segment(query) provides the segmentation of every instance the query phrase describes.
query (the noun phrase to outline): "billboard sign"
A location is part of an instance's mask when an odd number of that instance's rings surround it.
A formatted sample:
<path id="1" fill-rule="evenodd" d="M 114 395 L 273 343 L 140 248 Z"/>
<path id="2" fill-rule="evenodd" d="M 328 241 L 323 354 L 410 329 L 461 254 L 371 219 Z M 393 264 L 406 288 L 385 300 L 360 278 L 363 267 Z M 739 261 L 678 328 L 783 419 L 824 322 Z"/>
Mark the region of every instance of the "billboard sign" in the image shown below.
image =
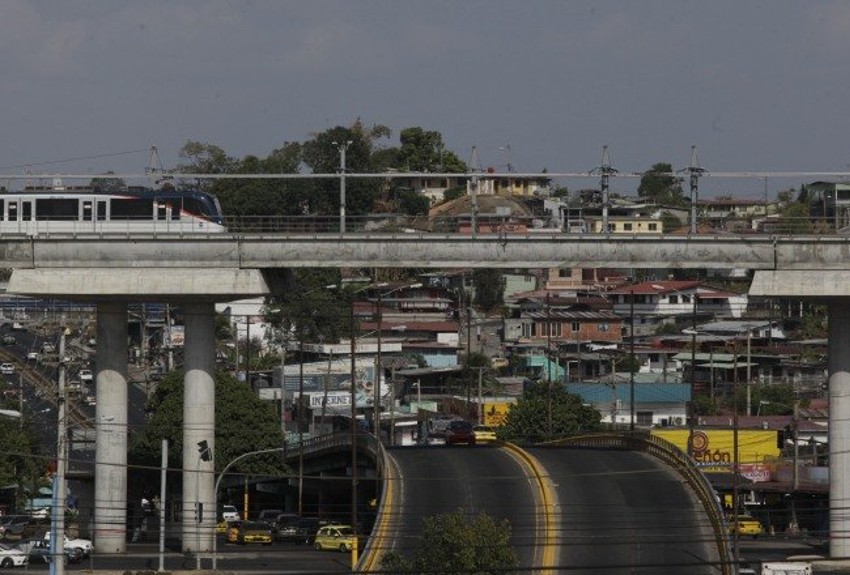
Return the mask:
<path id="1" fill-rule="evenodd" d="M 687 454 L 689 439 L 692 447 L 692 455 L 696 465 L 706 472 L 730 472 L 734 464 L 735 442 L 735 432 L 731 429 L 703 429 L 691 431 L 687 429 L 654 429 L 651 434 L 670 442 Z M 739 430 L 737 439 L 739 471 L 754 481 L 766 481 L 765 464 L 768 460 L 780 456 L 780 450 L 777 445 L 778 436 L 776 431 L 754 430 Z"/>

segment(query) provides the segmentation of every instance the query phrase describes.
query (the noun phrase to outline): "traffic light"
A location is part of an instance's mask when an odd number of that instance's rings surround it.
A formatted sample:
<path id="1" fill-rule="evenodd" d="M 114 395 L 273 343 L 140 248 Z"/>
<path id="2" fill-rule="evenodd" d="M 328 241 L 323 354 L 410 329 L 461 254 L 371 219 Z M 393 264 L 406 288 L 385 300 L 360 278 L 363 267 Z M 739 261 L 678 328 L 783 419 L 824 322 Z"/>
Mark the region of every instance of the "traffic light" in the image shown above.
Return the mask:
<path id="1" fill-rule="evenodd" d="M 211 461 L 212 457 L 211 451 L 206 440 L 203 440 L 197 443 L 200 456 L 201 461 Z"/>

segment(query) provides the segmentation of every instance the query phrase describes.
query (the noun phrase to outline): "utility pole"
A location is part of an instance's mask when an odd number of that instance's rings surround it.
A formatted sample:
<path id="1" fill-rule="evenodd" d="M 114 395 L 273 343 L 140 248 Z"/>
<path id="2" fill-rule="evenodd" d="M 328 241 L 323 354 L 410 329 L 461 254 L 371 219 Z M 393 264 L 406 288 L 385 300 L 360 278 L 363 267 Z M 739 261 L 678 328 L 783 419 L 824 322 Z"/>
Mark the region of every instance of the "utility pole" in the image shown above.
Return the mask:
<path id="1" fill-rule="evenodd" d="M 340 206 L 339 210 L 340 218 L 340 233 L 346 233 L 346 180 L 345 176 L 346 172 L 346 152 L 348 147 L 353 143 L 349 140 L 342 143 L 333 140 L 332 144 L 338 147 L 340 158 Z"/>
<path id="2" fill-rule="evenodd" d="M 611 166 L 608 145 L 603 145 L 602 164 L 590 172 L 595 173 L 600 175 L 600 187 L 602 195 L 602 233 L 609 233 L 609 219 L 608 210 L 610 205 L 609 196 L 609 177 L 618 173 L 616 169 Z"/>
<path id="3" fill-rule="evenodd" d="M 691 157 L 689 166 L 684 170 L 690 174 L 689 180 L 690 188 L 691 218 L 690 232 L 692 235 L 697 233 L 697 219 L 698 187 L 699 179 L 707 170 L 699 166 L 696 150 L 696 146 L 691 146 Z"/>
<path id="4" fill-rule="evenodd" d="M 635 379 L 634 375 L 635 363 L 634 340 L 635 339 L 634 328 L 634 290 L 630 290 L 630 376 L 629 380 L 630 386 L 630 424 L 629 429 L 633 432 L 635 428 Z"/>
<path id="5" fill-rule="evenodd" d="M 53 507 L 51 517 L 51 554 L 54 559 L 51 563 L 51 575 L 65 575 L 64 554 L 66 494 L 67 438 L 67 409 L 65 391 L 65 346 L 66 330 L 64 316 L 60 326 L 59 353 L 58 391 L 58 419 L 56 473 L 54 477 L 53 498 Z"/>

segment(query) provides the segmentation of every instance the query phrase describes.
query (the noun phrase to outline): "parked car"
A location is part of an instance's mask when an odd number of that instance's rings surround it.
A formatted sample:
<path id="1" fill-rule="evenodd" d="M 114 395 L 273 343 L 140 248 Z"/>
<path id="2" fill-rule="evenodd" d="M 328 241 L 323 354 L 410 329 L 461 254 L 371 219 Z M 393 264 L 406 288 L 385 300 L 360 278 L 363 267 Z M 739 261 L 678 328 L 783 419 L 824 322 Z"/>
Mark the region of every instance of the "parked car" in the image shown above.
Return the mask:
<path id="1" fill-rule="evenodd" d="M 91 541 L 87 539 L 77 538 L 70 538 L 65 535 L 64 542 L 64 548 L 66 549 L 79 550 L 83 557 L 87 557 L 92 554 L 93 546 Z M 44 541 L 49 543 L 51 534 L 49 531 L 44 534 Z"/>
<path id="2" fill-rule="evenodd" d="M 302 544 L 311 545 L 315 542 L 315 537 L 322 523 L 318 518 L 312 517 L 301 517 L 296 523 L 295 544 Z"/>
<path id="3" fill-rule="evenodd" d="M 16 547 L 27 554 L 31 563 L 50 563 L 53 559 L 49 542 L 41 539 L 20 542 Z M 78 548 L 63 548 L 64 563 L 75 563 L 80 562 L 83 558 L 83 552 Z"/>
<path id="4" fill-rule="evenodd" d="M 0 374 L 7 375 L 13 375 L 15 372 L 15 368 L 14 364 L 8 362 L 0 364 Z"/>
<path id="5" fill-rule="evenodd" d="M 55 348 L 54 345 L 48 342 L 44 342 L 41 347 L 41 352 L 46 354 L 50 354 L 55 352 Z"/>
<path id="6" fill-rule="evenodd" d="M 728 527 L 728 532 L 731 536 L 736 532 L 736 526 L 738 535 L 744 535 L 756 538 L 764 532 L 763 526 L 761 524 L 757 519 L 749 515 L 740 515 L 727 517 Z"/>
<path id="7" fill-rule="evenodd" d="M 3 335 L 2 342 L 5 345 L 14 345 L 18 342 L 14 335 L 8 334 L 4 336 Z"/>
<path id="8" fill-rule="evenodd" d="M 93 374 L 91 370 L 87 369 L 80 369 L 78 375 L 79 379 L 83 384 L 87 383 L 91 383 L 93 380 Z"/>
<path id="9" fill-rule="evenodd" d="M 30 522 L 30 517 L 26 515 L 7 515 L 0 518 L 0 538 L 5 539 L 20 538 L 25 526 Z"/>
<path id="10" fill-rule="evenodd" d="M 264 522 L 272 526 L 275 523 L 278 516 L 284 513 L 282 509 L 262 509 L 257 517 L 256 521 L 260 522 Z"/>
<path id="11" fill-rule="evenodd" d="M 38 352 L 34 351 L 29 351 L 27 354 L 27 361 L 38 361 L 39 357 L 39 356 Z"/>
<path id="12" fill-rule="evenodd" d="M 0 567 L 7 568 L 26 566 L 29 561 L 29 555 L 19 549 L 14 548 L 0 542 Z"/>
<path id="13" fill-rule="evenodd" d="M 245 521 L 240 523 L 240 527 L 236 530 L 235 543 L 242 544 L 257 543 L 265 545 L 271 545 L 273 541 L 271 529 L 268 523 L 256 521 Z"/>
<path id="14" fill-rule="evenodd" d="M 445 441 L 446 445 L 461 444 L 475 445 L 476 439 L 472 423 L 462 420 L 455 420 L 450 422 L 445 432 Z"/>
<path id="15" fill-rule="evenodd" d="M 222 519 L 226 522 L 240 521 L 240 516 L 236 507 L 232 505 L 222 505 Z"/>
<path id="16" fill-rule="evenodd" d="M 315 550 L 337 550 L 343 552 L 351 552 L 356 544 L 357 536 L 351 526 L 345 525 L 327 525 L 318 529 L 314 543 Z"/>
<path id="17" fill-rule="evenodd" d="M 283 541 L 295 541 L 297 537 L 297 524 L 300 518 L 297 514 L 291 513 L 283 513 L 276 518 L 274 531 L 277 537 L 278 538 Z"/>
<path id="18" fill-rule="evenodd" d="M 17 535 L 16 539 L 20 540 L 41 538 L 49 531 L 50 523 L 49 517 L 45 514 L 44 516 L 38 515 L 27 516 L 27 520 L 19 524 L 12 524 L 13 530 L 17 530 Z"/>
<path id="19" fill-rule="evenodd" d="M 473 425 L 473 431 L 475 438 L 476 442 L 481 442 L 494 441 L 497 439 L 495 430 L 493 427 L 485 425 Z"/>

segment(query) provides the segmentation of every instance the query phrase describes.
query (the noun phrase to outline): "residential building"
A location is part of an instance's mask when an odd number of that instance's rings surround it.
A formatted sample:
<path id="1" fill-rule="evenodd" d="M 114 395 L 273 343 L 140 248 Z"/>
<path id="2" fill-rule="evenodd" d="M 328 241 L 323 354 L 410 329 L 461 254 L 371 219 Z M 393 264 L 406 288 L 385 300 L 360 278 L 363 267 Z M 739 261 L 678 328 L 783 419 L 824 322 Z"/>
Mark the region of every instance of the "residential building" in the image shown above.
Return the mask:
<path id="1" fill-rule="evenodd" d="M 741 318 L 747 310 L 748 299 L 746 294 L 740 294 L 729 290 L 713 287 L 696 280 L 659 280 L 621 286 L 608 291 L 605 296 L 613 303 L 615 313 L 627 318 L 632 312 L 637 316 L 673 317 L 697 314 L 710 314 L 714 317 Z"/>

